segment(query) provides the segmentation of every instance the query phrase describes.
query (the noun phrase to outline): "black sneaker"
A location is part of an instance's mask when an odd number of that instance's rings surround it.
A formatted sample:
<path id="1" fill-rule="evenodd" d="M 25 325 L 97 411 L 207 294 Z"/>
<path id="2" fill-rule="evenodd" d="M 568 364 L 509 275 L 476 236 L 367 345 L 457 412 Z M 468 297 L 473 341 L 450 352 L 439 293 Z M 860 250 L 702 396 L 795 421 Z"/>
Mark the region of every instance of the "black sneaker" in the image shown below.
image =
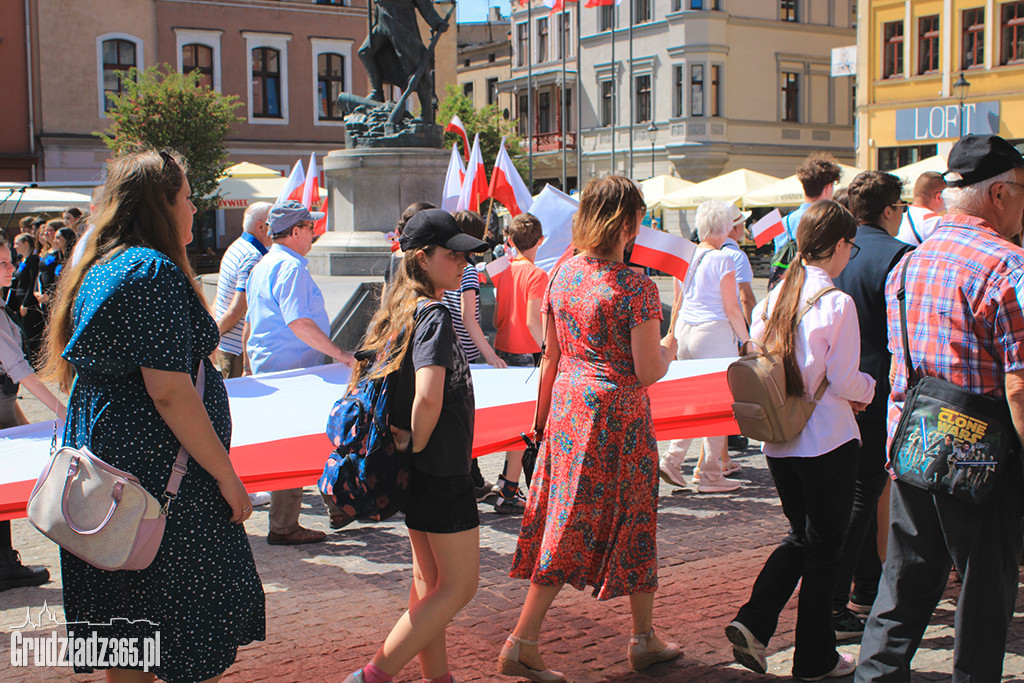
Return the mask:
<path id="1" fill-rule="evenodd" d="M 865 626 L 865 622 L 859 617 L 855 615 L 848 609 L 844 609 L 837 613 L 833 613 L 831 619 L 833 628 L 835 632 L 836 640 L 846 640 L 859 638 L 863 633 Z"/>
<path id="2" fill-rule="evenodd" d="M 47 568 L 32 568 L 24 566 L 21 562 L 20 554 L 15 550 L 9 549 L 0 552 L 0 591 L 18 587 L 38 586 L 48 582 L 50 578 Z"/>
<path id="3" fill-rule="evenodd" d="M 506 497 L 505 492 L 501 493 L 494 505 L 494 511 L 498 514 L 508 515 L 515 514 L 522 514 L 525 508 L 525 498 L 521 490 L 517 489 L 514 495 Z"/>
<path id="4" fill-rule="evenodd" d="M 479 503 L 491 503 L 495 502 L 499 494 L 498 493 L 493 485 L 485 481 L 482 486 L 475 486 L 474 488 L 476 500 Z"/>
<path id="5" fill-rule="evenodd" d="M 728 450 L 739 451 L 745 451 L 749 445 L 749 441 L 746 436 L 738 435 L 734 435 L 732 436 L 728 436 L 727 441 L 727 446 Z"/>

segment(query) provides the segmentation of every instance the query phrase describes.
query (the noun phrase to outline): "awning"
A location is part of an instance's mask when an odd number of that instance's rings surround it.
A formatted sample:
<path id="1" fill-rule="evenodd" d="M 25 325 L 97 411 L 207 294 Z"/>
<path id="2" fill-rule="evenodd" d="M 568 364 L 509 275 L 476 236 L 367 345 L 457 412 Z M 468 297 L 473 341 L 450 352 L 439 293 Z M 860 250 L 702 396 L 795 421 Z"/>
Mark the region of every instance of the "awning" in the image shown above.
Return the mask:
<path id="1" fill-rule="evenodd" d="M 743 204 L 745 208 L 758 207 L 795 207 L 803 204 L 805 195 L 801 184 L 796 175 L 792 175 L 766 187 L 751 192 L 743 197 Z M 838 182 L 839 189 L 846 186 L 863 170 L 842 164 L 838 164 L 843 172 Z"/>
<path id="2" fill-rule="evenodd" d="M 672 209 L 692 209 L 709 200 L 719 200 L 732 203 L 736 203 L 751 192 L 778 182 L 776 177 L 746 169 L 739 169 L 720 176 L 706 180 L 665 196 L 662 203 L 663 208 Z"/>
<path id="3" fill-rule="evenodd" d="M 262 202 L 275 202 L 280 192 L 287 182 L 287 178 L 275 173 L 274 177 L 225 177 L 219 184 L 220 198 L 218 204 L 218 209 L 246 209 L 251 203 Z M 327 197 L 327 191 L 321 187 L 319 195 L 322 200 Z"/>
<path id="4" fill-rule="evenodd" d="M 0 183 L 0 214 L 4 215 L 13 213 L 22 214 L 28 213 L 62 211 L 70 207 L 76 207 L 82 210 L 88 210 L 92 201 L 90 194 L 68 190 L 34 187 L 30 187 L 22 183 Z"/>
<path id="5" fill-rule="evenodd" d="M 908 201 L 913 198 L 913 194 L 914 186 L 921 174 L 928 171 L 932 171 L 942 174 L 948 169 L 946 158 L 940 155 L 936 155 L 890 171 L 888 172 L 899 177 L 905 182 L 902 193 L 902 197 Z"/>
<path id="6" fill-rule="evenodd" d="M 671 175 L 658 175 L 640 183 L 645 201 L 650 210 L 656 210 L 664 208 L 662 203 L 665 196 L 695 185 L 691 182 Z"/>

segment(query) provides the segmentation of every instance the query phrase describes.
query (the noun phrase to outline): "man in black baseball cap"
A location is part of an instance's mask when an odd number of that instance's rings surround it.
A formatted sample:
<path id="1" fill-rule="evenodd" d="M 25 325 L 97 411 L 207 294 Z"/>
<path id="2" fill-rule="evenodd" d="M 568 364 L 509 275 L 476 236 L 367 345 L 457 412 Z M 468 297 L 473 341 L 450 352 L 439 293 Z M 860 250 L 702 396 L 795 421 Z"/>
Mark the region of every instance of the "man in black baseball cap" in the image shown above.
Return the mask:
<path id="1" fill-rule="evenodd" d="M 399 242 L 403 252 L 430 245 L 440 246 L 458 252 L 467 252 L 467 261 L 469 253 L 485 252 L 489 247 L 487 243 L 462 232 L 452 214 L 440 209 L 426 209 L 416 213 L 403 228 Z"/>
<path id="2" fill-rule="evenodd" d="M 948 158 L 948 171 L 942 175 L 949 187 L 963 187 L 972 185 L 1004 173 L 1014 168 L 1024 168 L 1024 156 L 1012 145 L 998 135 L 972 135 L 963 136 L 953 147 Z"/>

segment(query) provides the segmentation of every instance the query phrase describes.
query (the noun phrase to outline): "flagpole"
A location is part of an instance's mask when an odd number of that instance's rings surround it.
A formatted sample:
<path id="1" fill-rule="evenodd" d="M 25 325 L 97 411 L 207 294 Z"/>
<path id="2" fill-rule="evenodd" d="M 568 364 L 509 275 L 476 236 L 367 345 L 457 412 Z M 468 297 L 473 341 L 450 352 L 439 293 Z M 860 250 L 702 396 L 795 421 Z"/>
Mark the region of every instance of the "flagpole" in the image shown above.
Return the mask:
<path id="1" fill-rule="evenodd" d="M 566 135 L 567 128 L 566 115 L 566 53 L 565 29 L 569 26 L 564 3 L 563 10 L 560 15 L 560 19 L 558 28 L 560 35 L 559 39 L 561 56 L 561 76 L 560 109 L 560 128 L 562 165 L 561 174 L 561 191 L 568 193 L 567 178 L 567 158 Z"/>
<path id="2" fill-rule="evenodd" d="M 611 106 L 611 152 L 610 173 L 615 174 L 616 140 L 616 122 L 618 117 L 617 104 L 617 88 L 618 72 L 615 54 L 615 35 L 617 26 L 618 4 L 612 6 L 611 47 L 612 79 Z"/>
<path id="3" fill-rule="evenodd" d="M 577 103 L 576 112 L 575 139 L 577 174 L 577 189 L 582 191 L 582 154 L 581 141 L 582 123 L 581 54 L 581 1 L 577 0 L 575 18 L 577 42 L 575 54 L 575 59 L 577 63 L 575 85 L 576 99 Z"/>
<path id="4" fill-rule="evenodd" d="M 636 0 L 629 0 L 630 5 L 628 34 L 629 46 L 629 64 L 628 75 L 629 101 L 630 105 L 629 116 L 628 137 L 629 149 L 628 160 L 629 168 L 627 176 L 632 180 L 634 173 L 634 152 L 633 127 L 635 107 L 634 63 L 634 52 L 633 27 L 635 20 L 635 6 Z"/>
<path id="5" fill-rule="evenodd" d="M 531 194 L 533 190 L 533 153 L 534 149 L 533 128 L 533 120 L 534 116 L 533 107 L 533 96 L 532 63 L 533 54 L 532 49 L 532 32 L 533 28 L 532 15 L 532 4 L 533 0 L 527 0 L 528 19 L 527 26 L 527 72 L 528 80 L 527 85 L 528 89 L 527 96 L 527 130 L 528 164 L 529 187 Z"/>

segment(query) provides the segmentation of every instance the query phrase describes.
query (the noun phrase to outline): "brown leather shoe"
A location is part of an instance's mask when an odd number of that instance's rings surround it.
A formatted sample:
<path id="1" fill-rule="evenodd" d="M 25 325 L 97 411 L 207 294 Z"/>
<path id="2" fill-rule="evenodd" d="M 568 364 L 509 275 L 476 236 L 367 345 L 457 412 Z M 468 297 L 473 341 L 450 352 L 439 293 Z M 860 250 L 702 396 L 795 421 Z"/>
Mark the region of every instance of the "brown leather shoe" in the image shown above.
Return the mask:
<path id="1" fill-rule="evenodd" d="M 317 530 L 307 529 L 300 526 L 294 532 L 287 534 L 268 533 L 267 540 L 268 544 L 273 545 L 295 545 L 315 543 L 324 541 L 326 536 L 325 532 Z"/>

